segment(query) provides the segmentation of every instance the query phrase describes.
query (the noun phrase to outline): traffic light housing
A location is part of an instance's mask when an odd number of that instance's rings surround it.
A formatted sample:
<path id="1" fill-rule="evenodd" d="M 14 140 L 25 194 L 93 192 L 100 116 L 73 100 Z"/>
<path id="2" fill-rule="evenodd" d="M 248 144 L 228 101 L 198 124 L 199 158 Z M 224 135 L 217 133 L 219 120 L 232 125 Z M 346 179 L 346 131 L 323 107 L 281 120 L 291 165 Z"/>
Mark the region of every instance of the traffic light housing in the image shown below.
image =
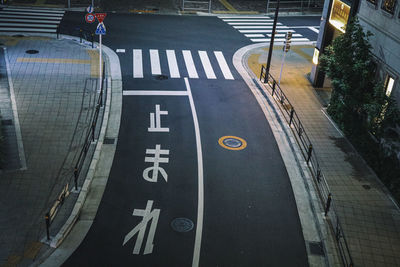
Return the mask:
<path id="1" fill-rule="evenodd" d="M 290 46 L 292 35 L 292 31 L 291 33 L 290 31 L 286 33 L 283 49 L 284 52 L 288 52 L 290 50 Z"/>

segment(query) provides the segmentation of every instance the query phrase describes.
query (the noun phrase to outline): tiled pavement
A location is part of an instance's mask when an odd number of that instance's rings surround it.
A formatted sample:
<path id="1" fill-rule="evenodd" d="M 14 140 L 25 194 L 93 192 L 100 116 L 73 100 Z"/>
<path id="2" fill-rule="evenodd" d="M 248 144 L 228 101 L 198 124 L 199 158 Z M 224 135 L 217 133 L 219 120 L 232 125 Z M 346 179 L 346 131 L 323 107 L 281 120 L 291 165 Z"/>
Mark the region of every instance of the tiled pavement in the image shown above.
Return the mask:
<path id="1" fill-rule="evenodd" d="M 286 57 L 282 78 L 281 87 L 293 105 L 309 136 L 320 161 L 321 167 L 329 185 L 335 202 L 335 206 L 349 244 L 350 250 L 355 266 L 400 266 L 400 210 L 392 200 L 387 190 L 381 183 L 374 173 L 360 157 L 354 149 L 323 113 L 323 108 L 318 97 L 305 75 L 311 71 L 311 58 L 314 47 L 306 46 L 294 46 Z M 248 55 L 248 64 L 255 74 L 259 75 L 261 64 L 266 62 L 268 50 L 259 48 L 251 51 Z M 276 47 L 273 54 L 272 69 L 272 75 L 278 79 L 281 63 L 282 51 L 281 47 Z"/>
<path id="2" fill-rule="evenodd" d="M 45 226 L 44 215 L 52 205 L 63 187 L 67 182 L 71 182 L 75 161 L 80 150 L 94 110 L 94 102 L 97 92 L 96 51 L 69 40 L 58 40 L 51 38 L 29 37 L 12 37 L 0 36 L 0 41 L 6 48 L 15 96 L 26 163 L 26 169 L 7 168 L 7 162 L 5 162 L 7 170 L 0 173 L 0 266 L 29 265 L 41 249 L 46 249 L 40 241 L 45 235 Z M 2 76 L 1 87 L 7 86 L 7 76 Z M 7 100 L 7 95 L 2 93 L 0 101 Z M 25 53 L 29 50 L 38 50 L 36 54 Z M 52 236 L 58 226 L 52 225 Z M 69 198 L 74 198 L 78 194 L 71 194 Z M 4 59 L 2 54 L 2 71 Z"/>

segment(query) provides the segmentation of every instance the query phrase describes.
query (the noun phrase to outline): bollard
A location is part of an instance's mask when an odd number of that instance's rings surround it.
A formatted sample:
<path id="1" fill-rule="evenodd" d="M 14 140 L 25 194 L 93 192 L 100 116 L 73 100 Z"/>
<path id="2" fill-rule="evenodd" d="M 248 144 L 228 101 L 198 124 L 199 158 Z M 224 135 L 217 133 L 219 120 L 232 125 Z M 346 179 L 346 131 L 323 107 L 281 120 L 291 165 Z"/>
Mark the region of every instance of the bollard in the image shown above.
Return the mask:
<path id="1" fill-rule="evenodd" d="M 94 49 L 94 33 L 91 33 L 92 49 L 93 47 Z"/>
<path id="2" fill-rule="evenodd" d="M 56 30 L 57 35 L 57 39 L 59 39 L 59 26 L 57 26 L 57 32 Z"/>
<path id="3" fill-rule="evenodd" d="M 78 177 L 78 170 L 76 166 L 74 169 L 74 182 L 75 190 L 78 191 L 77 181 Z"/>
<path id="4" fill-rule="evenodd" d="M 47 240 L 50 240 L 49 228 L 50 226 L 50 217 L 49 213 L 46 213 L 45 218 L 46 226 Z"/>
<path id="5" fill-rule="evenodd" d="M 83 30 L 81 28 L 80 30 L 80 43 L 82 43 L 82 34 Z"/>
<path id="6" fill-rule="evenodd" d="M 317 171 L 317 178 L 318 184 L 321 180 L 321 171 L 319 168 Z"/>
<path id="7" fill-rule="evenodd" d="M 289 125 L 290 127 L 293 119 L 294 111 L 293 107 L 291 108 L 290 117 Z"/>
<path id="8" fill-rule="evenodd" d="M 308 148 L 307 165 L 309 163 L 312 153 L 312 144 L 310 144 Z"/>
<path id="9" fill-rule="evenodd" d="M 274 95 L 276 83 L 274 79 L 273 81 L 272 92 L 272 97 Z"/>
<path id="10" fill-rule="evenodd" d="M 325 210 L 325 215 L 326 217 L 328 213 L 330 208 L 332 198 L 331 196 L 331 192 L 330 194 L 329 192 L 328 197 Z"/>

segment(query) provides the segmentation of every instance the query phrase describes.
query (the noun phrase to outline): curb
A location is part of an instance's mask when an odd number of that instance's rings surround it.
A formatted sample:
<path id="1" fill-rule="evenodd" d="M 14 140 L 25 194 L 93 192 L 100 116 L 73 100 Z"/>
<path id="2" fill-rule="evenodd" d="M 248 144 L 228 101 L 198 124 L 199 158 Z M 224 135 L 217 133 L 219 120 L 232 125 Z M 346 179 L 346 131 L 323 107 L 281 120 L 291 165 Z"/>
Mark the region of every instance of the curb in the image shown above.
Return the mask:
<path id="1" fill-rule="evenodd" d="M 117 130 L 116 132 L 110 133 L 112 137 L 117 137 L 119 128 L 119 119 L 114 118 L 120 114 L 114 114 L 114 112 L 110 112 L 112 95 L 114 95 L 113 88 L 114 90 L 113 82 L 115 86 L 119 86 L 122 78 L 121 73 L 119 59 L 113 50 L 103 45 L 103 51 L 106 56 L 104 58 L 107 63 L 106 67 L 108 71 L 107 94 L 107 98 L 103 118 L 100 134 L 97 142 L 95 151 L 92 158 L 87 175 L 78 198 L 69 218 L 51 242 L 49 247 L 57 248 L 63 241 L 71 230 L 78 218 L 90 190 L 90 187 L 97 170 L 97 166 L 99 161 L 103 146 L 103 142 L 107 132 L 109 134 L 110 123 L 114 125 L 118 124 L 118 127 L 110 127 Z M 62 35 L 66 39 L 70 39 L 79 41 L 79 38 L 70 36 Z M 112 160 L 115 154 L 109 155 L 108 159 Z M 109 123 L 110 117 L 113 117 L 115 121 Z"/>
<path id="2" fill-rule="evenodd" d="M 233 63 L 236 69 L 241 75 L 243 79 L 255 97 L 267 120 L 273 133 L 288 174 L 294 195 L 298 213 L 306 248 L 309 266 L 330 266 L 331 260 L 329 250 L 334 249 L 329 241 L 329 227 L 324 221 L 322 215 L 322 207 L 318 199 L 317 193 L 313 185 L 312 177 L 298 147 L 296 140 L 291 131 L 285 123 L 285 119 L 282 117 L 281 112 L 267 91 L 265 98 L 259 90 L 263 90 L 257 78 L 248 67 L 247 59 L 250 51 L 257 48 L 265 47 L 265 44 L 251 44 L 240 49 L 233 55 Z M 310 243 L 321 243 L 325 256 L 321 256 L 311 253 Z"/>

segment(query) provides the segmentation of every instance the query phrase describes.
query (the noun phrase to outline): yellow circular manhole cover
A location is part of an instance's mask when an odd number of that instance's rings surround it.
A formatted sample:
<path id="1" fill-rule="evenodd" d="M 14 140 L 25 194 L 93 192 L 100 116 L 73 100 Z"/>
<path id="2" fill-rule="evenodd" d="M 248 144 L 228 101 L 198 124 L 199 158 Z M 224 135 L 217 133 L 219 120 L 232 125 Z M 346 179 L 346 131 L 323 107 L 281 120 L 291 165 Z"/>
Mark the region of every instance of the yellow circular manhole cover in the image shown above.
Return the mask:
<path id="1" fill-rule="evenodd" d="M 220 146 L 221 146 L 226 149 L 233 150 L 241 150 L 247 147 L 247 142 L 243 139 L 239 137 L 233 136 L 222 136 L 224 137 L 219 138 L 218 142 Z"/>

